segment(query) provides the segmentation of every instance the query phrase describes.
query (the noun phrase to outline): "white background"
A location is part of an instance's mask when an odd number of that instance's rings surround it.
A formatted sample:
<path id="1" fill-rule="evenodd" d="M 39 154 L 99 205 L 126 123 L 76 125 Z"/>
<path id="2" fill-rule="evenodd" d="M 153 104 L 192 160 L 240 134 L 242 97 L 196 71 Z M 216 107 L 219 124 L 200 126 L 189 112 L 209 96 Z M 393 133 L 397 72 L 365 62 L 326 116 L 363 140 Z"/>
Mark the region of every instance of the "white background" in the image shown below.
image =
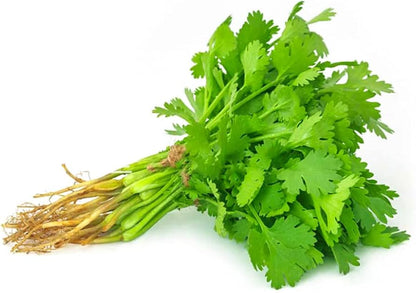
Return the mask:
<path id="1" fill-rule="evenodd" d="M 175 141 L 162 131 L 170 126 L 170 120 L 156 118 L 151 112 L 152 108 L 175 96 L 183 97 L 183 88 L 199 85 L 190 76 L 191 57 L 195 52 L 203 50 L 213 30 L 230 14 L 234 16 L 233 29 L 239 28 L 248 12 L 259 9 L 269 18 L 282 25 L 295 1 L 172 1 L 0 1 L 0 221 L 4 222 L 18 204 L 30 200 L 31 195 L 71 184 L 59 165 L 64 162 L 75 172 L 87 170 L 95 177 L 160 150 Z M 83 247 L 71 246 L 47 255 L 9 254 L 10 246 L 0 245 L 0 275 L 2 291 L 9 286 L 20 292 L 124 292 L 272 292 L 262 273 L 254 271 L 244 247 L 218 236 L 213 230 L 213 220 L 191 209 L 170 213 L 145 235 L 133 242 Z M 373 71 L 394 85 L 395 93 L 380 97 L 383 120 L 397 132 L 383 141 L 373 135 L 365 135 L 365 143 L 359 152 L 379 180 L 397 190 L 402 196 L 393 203 L 400 213 L 392 222 L 416 236 L 414 219 L 416 170 L 415 155 L 415 56 L 414 31 L 416 25 L 412 1 L 328 1 L 308 1 L 301 15 L 308 19 L 328 7 L 334 7 L 338 14 L 331 23 L 320 23 L 313 26 L 324 38 L 329 48 L 331 60 L 367 60 Z M 390 249 L 359 249 L 362 265 L 346 276 L 339 275 L 335 263 L 329 263 L 307 274 L 295 288 L 285 288 L 280 292 L 356 292 L 370 288 L 373 292 L 412 291 L 414 287 L 415 239 Z"/>

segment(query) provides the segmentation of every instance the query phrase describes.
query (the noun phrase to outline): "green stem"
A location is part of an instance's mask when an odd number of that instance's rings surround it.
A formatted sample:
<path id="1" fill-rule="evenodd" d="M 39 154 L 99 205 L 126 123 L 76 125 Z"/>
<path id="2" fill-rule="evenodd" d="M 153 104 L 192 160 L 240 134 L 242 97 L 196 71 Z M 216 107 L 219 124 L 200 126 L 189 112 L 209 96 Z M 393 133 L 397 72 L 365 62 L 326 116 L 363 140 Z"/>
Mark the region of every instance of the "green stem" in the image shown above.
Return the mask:
<path id="1" fill-rule="evenodd" d="M 138 208 L 129 214 L 126 218 L 122 220 L 120 225 L 122 229 L 126 231 L 131 228 L 139 222 L 150 212 L 162 203 L 169 195 L 169 193 L 165 193 L 167 194 L 163 194 L 155 200 L 149 204 L 145 206 L 140 206 L 142 207 Z"/>
<path id="2" fill-rule="evenodd" d="M 232 107 L 232 111 L 235 111 L 258 96 L 271 88 L 275 86 L 280 83 L 280 77 L 275 80 L 267 84 L 258 90 L 245 97 L 245 98 L 233 106 Z M 217 126 L 220 121 L 226 113 L 228 111 L 228 107 L 224 107 L 213 119 L 208 122 L 206 127 L 210 130 Z"/>
<path id="3" fill-rule="evenodd" d="M 312 200 L 315 211 L 316 216 L 318 220 L 319 225 L 321 232 L 322 235 L 325 241 L 328 245 L 330 247 L 332 247 L 334 244 L 332 240 L 330 238 L 328 234 L 325 230 L 325 229 L 327 226 L 323 218 L 320 207 L 316 200 L 315 200 L 312 195 Z"/>
<path id="4" fill-rule="evenodd" d="M 286 101 L 285 103 L 278 105 L 274 107 L 273 107 L 259 116 L 259 119 L 263 119 L 265 118 L 272 113 L 276 111 L 281 109 L 288 104 L 289 104 L 289 101 Z"/>
<path id="5" fill-rule="evenodd" d="M 202 117 L 201 117 L 199 122 L 201 122 L 205 121 L 212 112 L 217 106 L 231 85 L 236 81 L 238 76 L 236 74 L 227 84 L 217 95 L 214 100 L 209 106 Z"/>
<path id="6" fill-rule="evenodd" d="M 103 227 L 103 230 L 106 231 L 112 227 L 117 221 L 119 217 L 136 204 L 141 202 L 141 198 L 139 196 L 135 196 L 125 201 L 127 202 L 124 202 L 119 206 L 110 214 L 108 214 L 102 223 Z"/>
<path id="7" fill-rule="evenodd" d="M 126 239 L 124 233 L 122 235 L 122 240 L 127 241 L 133 240 L 134 239 L 142 235 L 146 232 L 152 227 L 164 216 L 170 212 L 176 209 L 179 205 L 177 203 L 173 203 L 166 207 L 162 210 L 142 227 L 131 239 Z"/>
<path id="8" fill-rule="evenodd" d="M 332 68 L 340 66 L 355 66 L 359 64 L 355 61 L 342 61 L 338 62 L 324 62 L 320 64 L 319 64 L 316 66 L 322 69 L 328 68 Z M 322 67 L 319 65 L 323 65 Z"/>
<path id="9" fill-rule="evenodd" d="M 238 217 L 243 217 L 247 219 L 247 220 L 251 222 L 255 222 L 255 219 L 246 213 L 245 213 L 241 211 L 236 210 L 234 211 L 226 211 L 226 215 L 227 214 L 231 216 Z M 218 206 L 218 202 L 208 198 L 201 198 L 198 200 L 202 200 L 208 202 L 213 205 Z"/>
<path id="10" fill-rule="evenodd" d="M 267 227 L 263 222 L 257 213 L 254 208 L 250 203 L 248 206 L 248 207 L 253 216 L 263 232 L 266 233 L 268 232 L 268 228 Z"/>
<path id="11" fill-rule="evenodd" d="M 258 142 L 268 139 L 274 139 L 279 138 L 284 136 L 289 135 L 293 132 L 288 130 L 287 131 L 283 131 L 281 132 L 268 134 L 251 138 L 250 141 L 251 143 Z"/>
<path id="12" fill-rule="evenodd" d="M 126 218 L 130 218 L 133 217 L 134 213 L 139 213 L 137 212 L 144 210 L 141 208 L 152 205 L 156 200 L 162 197 L 166 190 L 171 187 L 174 183 L 176 178 L 172 177 L 165 185 L 154 194 L 150 197 L 143 200 L 130 207 L 126 210 L 125 210 L 123 214 L 119 216 L 119 219 L 117 220 L 117 224 L 120 224 L 124 222 Z M 137 218 L 136 222 L 138 222 L 140 218 Z"/>
<path id="13" fill-rule="evenodd" d="M 170 177 L 178 171 L 172 168 L 170 168 L 163 171 L 154 173 L 128 185 L 122 192 L 120 195 L 120 198 L 125 199 L 133 195 L 134 194 L 141 193 L 148 190 L 160 187 L 166 184 L 165 178 Z"/>
<path id="14" fill-rule="evenodd" d="M 134 226 L 126 231 L 123 232 L 122 237 L 124 241 L 129 241 L 134 239 L 142 234 L 142 229 L 148 224 L 154 222 L 154 218 L 157 217 L 158 213 L 162 211 L 166 206 L 173 202 L 173 201 L 176 197 L 182 193 L 182 188 L 178 188 L 167 197 L 157 206 L 150 211 Z"/>
<path id="15" fill-rule="evenodd" d="M 168 154 L 168 150 L 161 152 L 144 158 L 136 162 L 122 168 L 121 168 L 115 172 L 121 173 L 119 172 L 135 172 L 144 169 L 146 169 L 148 165 L 152 163 L 156 163 L 166 158 Z"/>

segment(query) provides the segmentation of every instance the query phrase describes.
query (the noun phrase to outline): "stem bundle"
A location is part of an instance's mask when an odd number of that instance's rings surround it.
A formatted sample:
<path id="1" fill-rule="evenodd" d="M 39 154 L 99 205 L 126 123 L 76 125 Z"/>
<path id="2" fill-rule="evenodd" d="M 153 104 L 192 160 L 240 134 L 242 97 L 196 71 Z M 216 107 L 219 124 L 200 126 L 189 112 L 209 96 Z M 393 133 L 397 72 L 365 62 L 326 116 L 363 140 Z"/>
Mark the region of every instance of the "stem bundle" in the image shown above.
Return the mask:
<path id="1" fill-rule="evenodd" d="M 63 166 L 67 174 L 77 182 L 73 185 L 51 193 L 37 194 L 35 197 L 49 197 L 54 200 L 47 204 L 40 205 L 26 204 L 20 206 L 15 216 L 10 217 L 3 227 L 12 231 L 3 241 L 15 243 L 11 250 L 15 252 L 47 252 L 69 243 L 85 244 L 132 240 L 142 234 L 157 222 L 165 214 L 178 207 L 186 206 L 185 201 L 175 201 L 182 193 L 183 186 L 176 163 L 182 159 L 185 151 L 184 146 L 176 145 L 169 150 L 143 159 L 119 170 L 96 179 L 85 181 L 73 175 Z"/>

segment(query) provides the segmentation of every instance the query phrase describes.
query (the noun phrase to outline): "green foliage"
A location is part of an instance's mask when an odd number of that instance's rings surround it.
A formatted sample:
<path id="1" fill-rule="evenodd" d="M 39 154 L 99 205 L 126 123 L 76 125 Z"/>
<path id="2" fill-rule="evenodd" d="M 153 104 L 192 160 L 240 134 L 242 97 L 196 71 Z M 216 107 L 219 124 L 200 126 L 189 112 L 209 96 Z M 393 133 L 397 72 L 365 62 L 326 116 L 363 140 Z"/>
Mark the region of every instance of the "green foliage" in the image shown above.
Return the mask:
<path id="1" fill-rule="evenodd" d="M 355 249 L 360 244 L 387 247 L 405 240 L 410 236 L 396 228 L 387 226 L 387 221 L 397 213 L 390 203 L 398 195 L 387 186 L 376 182 L 366 164 L 354 154 L 363 141 L 360 135 L 368 130 L 383 138 L 393 130 L 380 121 L 379 102 L 373 99 L 382 93 L 392 93 L 392 87 L 371 72 L 367 62 L 332 62 L 325 60 L 328 50 L 321 36 L 310 30 L 310 24 L 329 20 L 336 14 L 329 8 L 307 22 L 299 16 L 303 3 L 299 2 L 293 9 L 280 34 L 273 21 L 265 21 L 262 13 L 257 11 L 250 14 L 240 30 L 234 32 L 230 29 L 231 17 L 227 18 L 217 29 L 209 41 L 207 51 L 194 54 L 192 72 L 195 78 L 205 77 L 205 86 L 194 91 L 186 90 L 187 105 L 177 98 L 154 111 L 159 115 L 180 117 L 188 124 L 183 126 L 175 124 L 171 134 L 186 135 L 182 142 L 186 148 L 186 171 L 191 175 L 185 195 L 191 200 L 199 202 L 198 209 L 216 217 L 215 229 L 219 234 L 247 244 L 248 251 L 255 270 L 266 270 L 266 277 L 273 288 L 280 288 L 286 284 L 293 286 L 305 272 L 322 263 L 324 255 L 334 257 L 341 273 L 348 273 L 351 266 L 360 265 Z"/>

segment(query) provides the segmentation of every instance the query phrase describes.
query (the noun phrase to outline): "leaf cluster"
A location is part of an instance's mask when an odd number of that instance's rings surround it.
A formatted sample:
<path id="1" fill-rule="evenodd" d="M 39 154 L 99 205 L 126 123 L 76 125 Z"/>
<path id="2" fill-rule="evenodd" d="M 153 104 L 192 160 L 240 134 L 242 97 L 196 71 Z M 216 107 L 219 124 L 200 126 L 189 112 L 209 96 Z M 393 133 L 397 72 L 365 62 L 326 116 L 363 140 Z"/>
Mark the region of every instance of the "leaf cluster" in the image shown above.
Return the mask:
<path id="1" fill-rule="evenodd" d="M 266 276 L 272 287 L 279 288 L 287 284 L 293 286 L 305 272 L 324 262 L 324 256 L 334 257 L 341 273 L 348 273 L 350 266 L 360 265 L 355 250 L 360 245 L 387 247 L 408 239 L 408 235 L 397 228 L 387 226 L 387 220 L 397 214 L 390 201 L 398 195 L 387 186 L 377 182 L 365 163 L 356 154 L 365 132 L 370 131 L 383 138 L 393 131 L 380 120 L 380 104 L 372 98 L 383 93 L 392 93 L 392 87 L 370 71 L 367 62 L 348 61 L 334 62 L 326 60 L 328 50 L 321 36 L 309 28 L 315 23 L 329 20 L 335 13 L 329 8 L 308 22 L 299 16 L 302 6 L 301 2 L 294 7 L 282 30 L 256 10 L 249 14 L 247 20 L 237 32 L 230 30 L 231 16 L 216 29 L 208 43 L 207 50 L 193 55 L 191 73 L 196 78 L 203 78 L 205 84 L 194 91 L 186 90 L 187 103 L 177 98 L 153 111 L 159 115 L 181 117 L 187 124 L 177 125 L 168 133 L 185 136 L 181 142 L 187 148 L 186 169 L 190 177 L 186 196 L 195 201 L 199 210 L 216 217 L 215 229 L 221 236 L 245 243 L 255 270 L 266 270 Z"/>

